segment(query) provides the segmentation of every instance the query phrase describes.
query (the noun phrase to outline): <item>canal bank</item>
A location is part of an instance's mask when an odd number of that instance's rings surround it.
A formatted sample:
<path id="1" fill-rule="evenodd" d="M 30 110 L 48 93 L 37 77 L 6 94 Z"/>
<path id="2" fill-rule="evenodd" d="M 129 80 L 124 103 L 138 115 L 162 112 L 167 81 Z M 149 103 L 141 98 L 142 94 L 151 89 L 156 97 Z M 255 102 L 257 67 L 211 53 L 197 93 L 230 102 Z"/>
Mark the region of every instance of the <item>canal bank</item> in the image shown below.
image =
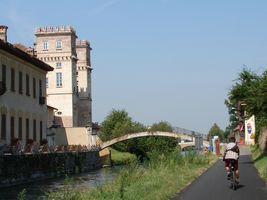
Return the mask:
<path id="1" fill-rule="evenodd" d="M 21 193 L 25 189 L 26 195 L 25 200 L 39 199 L 37 198 L 44 196 L 46 192 L 50 191 L 57 192 L 66 187 L 66 180 L 70 180 L 73 185 L 72 189 L 74 188 L 80 191 L 88 191 L 94 188 L 99 187 L 108 182 L 112 181 L 119 173 L 124 167 L 122 164 L 130 163 L 130 160 L 137 158 L 132 154 L 119 152 L 115 150 L 107 148 L 105 151 L 99 152 L 100 163 L 101 167 L 96 169 L 92 169 L 87 172 L 77 173 L 70 173 L 67 177 L 67 179 L 63 173 L 63 176 L 57 177 L 48 178 L 47 176 L 42 179 L 41 177 L 35 179 L 30 182 L 22 182 L 19 184 L 14 185 L 9 184 L 4 187 L 0 188 L 0 200 L 6 200 L 17 199 L 18 194 Z M 115 166 L 102 168 L 103 164 L 110 166 L 111 153 L 112 151 L 112 159 Z M 19 158 L 23 159 L 23 156 Z"/>
<path id="2" fill-rule="evenodd" d="M 65 187 L 66 181 L 65 176 L 60 178 L 55 178 L 39 181 L 34 182 L 34 184 L 30 183 L 26 184 L 22 184 L 14 186 L 11 186 L 7 188 L 0 188 L 0 200 L 17 200 L 17 195 L 25 189 L 26 193 L 26 197 L 25 200 L 35 200 L 45 195 L 46 192 L 51 191 L 55 192 Z M 123 166 L 117 166 L 110 168 L 103 168 L 84 173 L 70 175 L 69 177 L 72 181 L 73 184 L 77 190 L 81 191 L 90 190 L 94 188 L 99 187 L 108 182 L 112 181 L 117 175 Z"/>
<path id="3" fill-rule="evenodd" d="M 82 199 L 86 200 L 117 199 L 130 199 L 141 200 L 145 199 L 152 200 L 159 199 L 157 200 L 169 199 L 174 196 L 175 193 L 183 188 L 195 179 L 214 163 L 214 157 L 211 155 L 191 153 L 184 156 L 178 151 L 174 151 L 166 154 L 159 153 L 154 153 L 150 155 L 150 159 L 145 162 L 141 165 L 138 163 L 132 163 L 121 170 L 112 182 L 105 184 L 101 187 L 94 188 L 94 189 L 81 192 L 74 189 L 66 190 L 70 193 L 65 199 Z M 50 193 L 47 199 L 60 199 L 58 197 L 65 195 L 64 190 L 53 193 Z M 70 198 L 70 195 L 74 198 Z"/>
<path id="4" fill-rule="evenodd" d="M 32 154 L 14 155 L 0 155 L 0 188 L 7 187 L 24 183 L 29 183 L 34 181 L 47 179 L 59 177 L 72 174 L 88 172 L 96 169 L 100 169 L 102 166 L 98 150 L 93 151 L 75 152 L 65 152 Z"/>

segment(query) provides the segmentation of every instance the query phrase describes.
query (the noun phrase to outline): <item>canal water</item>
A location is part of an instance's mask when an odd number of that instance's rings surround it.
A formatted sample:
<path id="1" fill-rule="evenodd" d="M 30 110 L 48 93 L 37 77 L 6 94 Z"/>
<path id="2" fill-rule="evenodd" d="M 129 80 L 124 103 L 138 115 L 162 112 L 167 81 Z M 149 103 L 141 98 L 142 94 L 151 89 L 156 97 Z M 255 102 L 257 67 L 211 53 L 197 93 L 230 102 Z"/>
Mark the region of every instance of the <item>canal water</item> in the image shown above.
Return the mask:
<path id="1" fill-rule="evenodd" d="M 26 200 L 36 200 L 40 197 L 44 195 L 48 191 L 55 191 L 64 186 L 64 178 L 56 178 L 58 179 L 53 179 L 41 181 L 36 182 L 32 183 L 9 187 L 0 189 L 0 200 L 16 200 L 19 193 L 24 189 L 26 189 Z M 109 181 L 112 181 L 119 172 L 122 167 L 118 166 L 113 167 L 109 167 L 81 174 L 70 176 L 74 183 L 76 188 L 82 190 L 89 190 L 96 187 L 100 186 Z"/>

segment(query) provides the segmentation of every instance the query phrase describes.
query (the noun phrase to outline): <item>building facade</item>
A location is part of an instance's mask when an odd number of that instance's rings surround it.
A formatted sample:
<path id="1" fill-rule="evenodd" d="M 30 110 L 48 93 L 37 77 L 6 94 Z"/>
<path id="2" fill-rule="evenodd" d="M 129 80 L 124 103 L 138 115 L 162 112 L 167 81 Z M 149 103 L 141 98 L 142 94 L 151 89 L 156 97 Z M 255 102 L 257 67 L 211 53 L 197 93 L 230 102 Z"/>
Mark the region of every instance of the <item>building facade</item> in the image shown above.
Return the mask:
<path id="1" fill-rule="evenodd" d="M 47 112 L 46 99 L 46 90 L 45 86 L 46 82 L 46 73 L 53 70 L 52 67 L 45 63 L 19 49 L 7 42 L 7 26 L 0 26 L 0 89 L 0 132 L 1 130 L 0 138 L 1 144 L 10 144 L 12 139 L 20 139 L 25 144 L 30 139 L 34 141 L 39 142 L 46 137 Z"/>
<path id="2" fill-rule="evenodd" d="M 90 46 L 88 42 L 77 40 L 76 31 L 70 26 L 62 26 L 58 27 L 45 27 L 37 28 L 35 32 L 36 40 L 35 52 L 39 59 L 55 68 L 55 70 L 47 74 L 46 82 L 47 94 L 47 104 L 58 109 L 55 115 L 56 124 L 61 125 L 63 127 L 70 127 L 85 126 L 87 123 L 92 121 L 91 106 L 91 78 L 90 55 Z"/>

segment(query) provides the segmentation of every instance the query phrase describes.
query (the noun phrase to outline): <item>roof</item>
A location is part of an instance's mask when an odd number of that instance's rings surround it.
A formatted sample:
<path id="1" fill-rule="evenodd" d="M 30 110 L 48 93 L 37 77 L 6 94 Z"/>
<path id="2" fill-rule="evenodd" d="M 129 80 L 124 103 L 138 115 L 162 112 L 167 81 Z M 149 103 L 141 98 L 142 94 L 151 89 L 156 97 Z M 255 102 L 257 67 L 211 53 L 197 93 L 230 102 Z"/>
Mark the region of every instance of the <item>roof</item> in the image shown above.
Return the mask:
<path id="1" fill-rule="evenodd" d="M 13 45 L 11 43 L 5 42 L 0 39 L 0 49 L 1 49 L 11 54 L 28 62 L 32 64 L 38 68 L 47 71 L 53 71 L 54 69 L 54 68 L 40 60 L 33 56 L 23 51 L 18 48 L 17 48 Z"/>
<path id="2" fill-rule="evenodd" d="M 27 49 L 28 49 L 25 45 L 18 43 L 14 43 L 13 45 L 14 47 L 19 49 L 27 53 Z"/>
<path id="3" fill-rule="evenodd" d="M 49 109 L 52 109 L 57 111 L 58 109 L 49 105 L 47 105 L 48 110 Z"/>

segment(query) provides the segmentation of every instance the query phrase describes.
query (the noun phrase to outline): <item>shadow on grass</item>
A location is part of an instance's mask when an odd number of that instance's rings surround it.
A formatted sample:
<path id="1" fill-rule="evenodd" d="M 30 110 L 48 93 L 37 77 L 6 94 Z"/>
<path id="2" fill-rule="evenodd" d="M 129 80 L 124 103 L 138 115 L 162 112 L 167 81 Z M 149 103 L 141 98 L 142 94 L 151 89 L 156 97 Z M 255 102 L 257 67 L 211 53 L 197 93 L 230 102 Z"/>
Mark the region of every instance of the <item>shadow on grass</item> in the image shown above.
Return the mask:
<path id="1" fill-rule="evenodd" d="M 267 156 L 267 154 L 262 154 L 260 155 L 252 161 L 256 162 L 262 159 Z"/>

